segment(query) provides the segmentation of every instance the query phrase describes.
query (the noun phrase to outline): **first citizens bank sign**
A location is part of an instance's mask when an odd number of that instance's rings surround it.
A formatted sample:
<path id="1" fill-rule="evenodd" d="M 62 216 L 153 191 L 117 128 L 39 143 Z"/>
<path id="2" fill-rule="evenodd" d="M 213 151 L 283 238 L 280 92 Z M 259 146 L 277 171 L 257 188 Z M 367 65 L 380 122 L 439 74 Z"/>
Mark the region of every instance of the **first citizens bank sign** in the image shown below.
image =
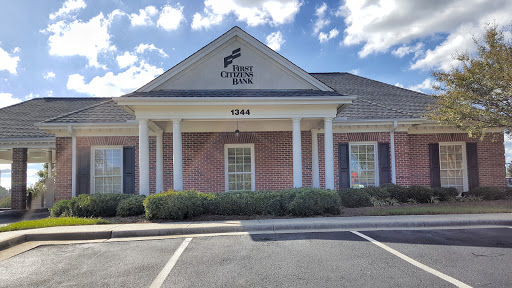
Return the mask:
<path id="1" fill-rule="evenodd" d="M 229 70 L 221 71 L 220 76 L 223 78 L 231 78 L 232 82 L 232 85 L 247 84 L 253 84 L 253 76 L 254 78 L 253 70 L 253 66 L 248 66 L 232 65 L 232 69 L 230 72 Z M 224 68 L 226 68 L 231 64 L 232 64 L 234 59 L 241 57 L 241 48 L 238 48 L 232 51 L 231 55 L 224 58 Z"/>

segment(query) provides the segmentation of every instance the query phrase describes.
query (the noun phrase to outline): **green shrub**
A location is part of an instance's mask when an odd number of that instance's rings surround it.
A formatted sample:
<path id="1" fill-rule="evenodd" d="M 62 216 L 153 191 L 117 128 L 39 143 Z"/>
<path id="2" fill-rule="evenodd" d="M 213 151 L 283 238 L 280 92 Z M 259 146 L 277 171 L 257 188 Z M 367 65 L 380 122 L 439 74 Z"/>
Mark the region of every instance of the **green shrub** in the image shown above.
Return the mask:
<path id="1" fill-rule="evenodd" d="M 67 217 L 71 216 L 71 208 L 70 204 L 71 200 L 61 200 L 55 203 L 54 203 L 53 207 L 49 209 L 51 217 Z"/>
<path id="2" fill-rule="evenodd" d="M 364 189 L 360 189 L 351 188 L 347 189 L 341 189 L 339 193 L 340 197 L 342 206 L 349 208 L 365 207 L 369 207 L 373 205 L 372 204 L 370 196 Z"/>
<path id="3" fill-rule="evenodd" d="M 460 194 L 459 193 L 457 189 L 453 187 L 436 187 L 432 189 L 435 197 L 437 197 L 439 201 L 447 201 L 456 197 Z"/>
<path id="4" fill-rule="evenodd" d="M 340 198 L 336 191 L 306 188 L 302 188 L 301 190 L 297 191 L 294 200 L 287 205 L 287 213 L 297 216 L 309 216 L 327 214 L 340 214 Z"/>
<path id="5" fill-rule="evenodd" d="M 121 200 L 118 205 L 116 211 L 117 211 L 116 215 L 122 217 L 136 216 L 143 215 L 145 212 L 143 202 L 145 200 L 145 196 L 143 195 L 139 195 L 137 196 L 131 197 Z"/>
<path id="6" fill-rule="evenodd" d="M 420 186 L 414 185 L 416 186 L 411 186 L 406 189 L 408 189 L 408 193 L 409 199 L 413 199 L 417 201 L 419 203 L 429 203 L 429 202 L 434 195 L 434 191 L 428 187 Z"/>
<path id="7" fill-rule="evenodd" d="M 361 189 L 368 193 L 368 195 L 377 199 L 385 199 L 390 198 L 390 194 L 388 190 L 387 192 L 387 189 L 382 187 L 368 186 L 368 187 Z"/>
<path id="8" fill-rule="evenodd" d="M 406 203 L 408 201 L 409 197 L 409 192 L 407 188 L 400 185 L 392 184 L 391 183 L 380 186 L 380 188 L 385 190 L 389 193 L 389 197 L 395 199 L 400 202 L 402 203 Z"/>
<path id="9" fill-rule="evenodd" d="M 11 208 L 11 197 L 9 196 L 10 197 L 6 197 L 0 200 L 0 208 Z"/>
<path id="10" fill-rule="evenodd" d="M 204 214 L 207 209 L 208 202 L 215 197 L 213 194 L 207 194 L 192 190 L 182 191 L 174 191 L 170 190 L 167 192 L 147 196 L 143 203 L 145 208 L 146 219 L 160 219 L 181 220 Z"/>
<path id="11" fill-rule="evenodd" d="M 506 192 L 500 189 L 493 187 L 479 187 L 477 188 L 472 190 L 468 193 L 466 194 L 473 196 L 480 197 L 484 200 L 498 200 L 503 199 L 507 196 Z"/>
<path id="12" fill-rule="evenodd" d="M 284 204 L 286 198 L 282 192 L 262 191 L 250 191 L 246 192 L 231 192 L 217 193 L 207 204 L 207 211 L 209 214 L 224 215 L 239 215 L 243 216 L 254 215 L 284 215 L 286 204 Z"/>
<path id="13" fill-rule="evenodd" d="M 124 194 L 94 194 L 92 195 L 82 194 L 77 197 L 73 197 L 72 199 L 57 201 L 50 210 L 53 217 L 67 216 L 74 217 L 112 217 L 116 215 L 117 207 L 121 201 L 128 198 L 135 197 L 134 195 Z"/>

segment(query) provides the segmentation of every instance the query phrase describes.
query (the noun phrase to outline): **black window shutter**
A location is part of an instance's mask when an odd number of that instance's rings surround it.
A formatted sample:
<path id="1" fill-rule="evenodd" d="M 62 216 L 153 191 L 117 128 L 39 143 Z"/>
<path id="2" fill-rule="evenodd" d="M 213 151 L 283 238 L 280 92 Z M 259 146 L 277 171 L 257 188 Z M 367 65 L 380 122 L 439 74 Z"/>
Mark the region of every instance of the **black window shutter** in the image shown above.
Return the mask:
<path id="1" fill-rule="evenodd" d="M 431 187 L 441 187 L 440 166 L 439 148 L 439 144 L 435 143 L 437 144 L 429 144 L 429 149 L 430 167 L 430 171 Z"/>
<path id="2" fill-rule="evenodd" d="M 135 147 L 123 147 L 123 194 L 135 194 Z"/>
<path id="3" fill-rule="evenodd" d="M 347 143 L 339 143 L 338 146 L 339 169 L 339 187 L 342 188 L 350 188 L 350 184 L 349 153 L 349 144 Z"/>
<path id="4" fill-rule="evenodd" d="M 379 143 L 378 146 L 378 155 L 379 177 L 379 185 L 388 184 L 386 183 L 391 183 L 391 176 L 390 153 L 390 149 L 389 151 L 390 146 L 389 143 Z"/>
<path id="5" fill-rule="evenodd" d="M 84 194 L 90 194 L 90 147 L 77 147 L 77 195 Z"/>
<path id="6" fill-rule="evenodd" d="M 472 190 L 478 187 L 479 187 L 479 179 L 477 149 L 477 143 L 466 143 L 466 151 L 468 176 L 469 190 Z"/>

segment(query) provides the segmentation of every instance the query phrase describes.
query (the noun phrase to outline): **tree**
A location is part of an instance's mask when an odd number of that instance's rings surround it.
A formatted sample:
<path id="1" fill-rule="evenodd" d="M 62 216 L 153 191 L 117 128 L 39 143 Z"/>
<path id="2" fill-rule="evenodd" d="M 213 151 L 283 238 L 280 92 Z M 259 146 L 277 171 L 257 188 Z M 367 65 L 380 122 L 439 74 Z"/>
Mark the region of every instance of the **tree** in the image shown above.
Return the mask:
<path id="1" fill-rule="evenodd" d="M 37 173 L 38 179 L 39 177 L 38 181 L 31 185 L 32 186 L 27 187 L 27 194 L 32 192 L 32 195 L 33 199 L 45 194 L 47 189 L 46 186 L 45 181 L 48 176 L 48 171 L 47 173 L 48 168 L 48 164 L 45 163 L 43 169 L 38 171 Z"/>
<path id="2" fill-rule="evenodd" d="M 512 177 L 512 163 L 509 163 L 507 169 L 507 171 L 506 176 L 508 177 Z"/>
<path id="3" fill-rule="evenodd" d="M 440 92 L 435 96 L 438 100 L 436 106 L 431 108 L 429 114 L 430 118 L 445 124 L 454 124 L 459 128 L 466 130 L 470 136 L 483 136 L 487 128 L 503 128 L 506 134 L 510 136 L 512 129 L 512 42 L 512 31 L 506 32 L 495 25 L 488 25 L 482 39 L 474 41 L 477 46 L 477 51 L 475 55 L 471 55 L 467 52 L 455 56 L 456 60 L 460 63 L 459 67 L 452 68 L 449 72 L 435 71 L 431 75 L 439 82 L 432 88 Z M 505 37 L 505 33 L 509 33 L 511 37 Z"/>

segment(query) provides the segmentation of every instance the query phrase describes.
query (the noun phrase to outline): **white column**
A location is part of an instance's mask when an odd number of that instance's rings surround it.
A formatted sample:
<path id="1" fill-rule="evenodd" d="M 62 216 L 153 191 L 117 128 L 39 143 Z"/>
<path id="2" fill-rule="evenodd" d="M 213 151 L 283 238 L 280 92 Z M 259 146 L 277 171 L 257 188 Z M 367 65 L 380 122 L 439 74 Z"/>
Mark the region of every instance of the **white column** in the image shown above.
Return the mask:
<path id="1" fill-rule="evenodd" d="M 394 139 L 395 133 L 394 133 L 397 127 L 397 121 L 394 121 L 394 127 L 392 131 L 390 133 L 390 142 L 391 148 L 390 146 L 391 153 L 390 157 L 391 163 L 392 183 L 395 184 L 396 184 L 396 175 L 395 156 L 395 143 Z"/>
<path id="2" fill-rule="evenodd" d="M 164 188 L 163 185 L 163 137 L 163 132 L 159 132 L 156 136 L 156 193 L 158 193 L 162 192 Z"/>
<path id="3" fill-rule="evenodd" d="M 334 160 L 333 145 L 332 118 L 324 118 L 324 135 L 325 139 L 324 142 L 325 146 L 324 150 L 325 158 L 325 189 L 334 189 Z"/>
<path id="4" fill-rule="evenodd" d="M 311 130 L 312 136 L 312 180 L 313 188 L 320 188 L 319 164 L 318 145 L 318 131 L 317 129 L 313 129 Z"/>
<path id="5" fill-rule="evenodd" d="M 302 187 L 302 162 L 301 139 L 301 131 L 300 124 L 301 118 L 293 118 L 293 131 L 292 135 L 293 147 L 293 187 L 296 188 Z"/>
<path id="6" fill-rule="evenodd" d="M 182 142 L 181 125 L 182 119 L 173 119 L 173 177 L 173 181 L 174 185 L 173 189 L 176 191 L 180 191 L 183 190 L 183 174 L 182 151 Z"/>
<path id="7" fill-rule="evenodd" d="M 48 161 L 48 178 L 51 178 L 52 177 L 53 169 L 53 165 L 52 161 L 53 157 L 53 152 L 51 149 L 48 154 L 49 154 Z"/>
<path id="8" fill-rule="evenodd" d="M 149 195 L 149 188 L 150 184 L 149 179 L 149 141 L 148 120 L 144 119 L 139 120 L 139 195 Z"/>
<path id="9" fill-rule="evenodd" d="M 75 197 L 77 196 L 76 189 L 76 183 L 77 163 L 76 158 L 77 156 L 77 152 L 76 145 L 77 147 L 76 136 L 74 135 L 72 135 L 72 196 Z"/>

